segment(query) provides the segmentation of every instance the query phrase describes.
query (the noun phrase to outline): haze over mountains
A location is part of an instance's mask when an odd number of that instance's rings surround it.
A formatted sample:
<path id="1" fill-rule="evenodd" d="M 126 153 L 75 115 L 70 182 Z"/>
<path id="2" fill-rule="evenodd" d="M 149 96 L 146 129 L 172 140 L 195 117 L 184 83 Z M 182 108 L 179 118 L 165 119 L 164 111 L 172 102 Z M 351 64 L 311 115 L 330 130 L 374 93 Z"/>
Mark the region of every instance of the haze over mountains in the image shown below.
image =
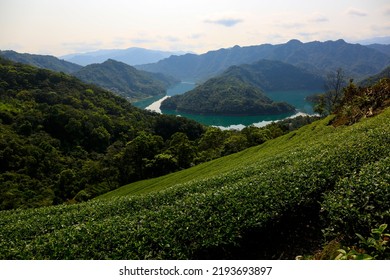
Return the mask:
<path id="1" fill-rule="evenodd" d="M 320 42 L 316 41 L 307 43 L 303 43 L 297 40 L 290 40 L 288 43 L 275 45 L 267 44 L 255 46 L 242 47 L 238 46 L 231 48 L 211 51 L 201 55 L 189 54 L 178 56 L 172 56 L 156 63 L 137 66 L 138 69 L 153 72 L 162 72 L 183 80 L 203 80 L 219 74 L 230 66 L 248 63 L 252 63 L 261 59 L 277 60 L 304 68 L 318 74 L 323 75 L 327 72 L 332 71 L 338 68 L 343 68 L 347 75 L 356 79 L 362 78 L 379 72 L 389 65 L 390 61 L 390 56 L 382 51 L 358 44 L 352 44 L 348 43 L 343 40 Z"/>
<path id="2" fill-rule="evenodd" d="M 374 44 L 370 45 L 350 44 L 343 40 L 320 42 L 316 41 L 307 43 L 303 43 L 297 40 L 291 40 L 284 44 L 273 45 L 269 44 L 243 47 L 235 46 L 231 48 L 215 50 L 199 55 L 194 54 L 174 55 L 170 52 L 157 51 L 138 48 L 130 48 L 123 50 L 103 50 L 82 54 L 67 55 L 62 57 L 82 64 L 80 65 L 54 57 L 45 55 L 22 54 L 12 51 L 0 51 L 0 55 L 11 60 L 59 72 L 69 73 L 76 76 L 86 82 L 95 84 L 131 99 L 142 99 L 150 96 L 163 95 L 168 87 L 180 81 L 191 81 L 201 83 L 218 75 L 232 76 L 261 89 L 265 91 L 279 90 L 316 89 L 322 88 L 324 76 L 338 68 L 342 68 L 348 78 L 352 78 L 358 81 L 377 74 L 390 65 L 390 45 Z M 137 64 L 150 61 L 155 63 L 147 63 L 133 67 L 128 64 Z M 81 65 L 90 64 L 84 68 Z"/>
<path id="3" fill-rule="evenodd" d="M 311 73 L 311 72 L 291 64 L 270 60 L 263 59 L 252 64 L 244 64 L 237 66 L 231 66 L 217 78 L 221 79 L 232 78 L 236 78 L 243 82 L 248 83 L 265 91 L 299 90 L 312 89 L 319 89 L 323 87 L 324 83 L 324 79 L 322 76 Z"/>
<path id="4" fill-rule="evenodd" d="M 70 54 L 59 57 L 67 61 L 78 64 L 84 66 L 95 63 L 101 63 L 109 59 L 116 60 L 125 63 L 129 65 L 134 65 L 152 63 L 157 62 L 162 59 L 166 58 L 172 55 L 180 55 L 185 53 L 183 52 L 170 52 L 166 51 L 152 50 L 141 48 L 134 48 L 123 49 L 101 50 L 91 52 Z"/>

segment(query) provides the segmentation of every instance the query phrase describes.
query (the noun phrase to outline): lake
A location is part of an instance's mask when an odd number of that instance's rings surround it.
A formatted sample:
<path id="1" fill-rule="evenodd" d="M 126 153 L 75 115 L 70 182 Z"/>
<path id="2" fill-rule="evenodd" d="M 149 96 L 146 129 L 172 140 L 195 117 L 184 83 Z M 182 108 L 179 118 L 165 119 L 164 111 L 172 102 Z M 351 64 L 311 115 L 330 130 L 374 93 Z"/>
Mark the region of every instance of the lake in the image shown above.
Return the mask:
<path id="1" fill-rule="evenodd" d="M 195 83 L 191 82 L 182 82 L 168 89 L 166 96 L 159 96 L 143 100 L 133 103 L 133 105 L 139 108 L 155 111 L 165 114 L 178 115 L 192 119 L 206 125 L 218 126 L 222 128 L 226 128 L 241 129 L 246 126 L 253 125 L 260 127 L 268 124 L 274 121 L 280 120 L 298 115 L 313 114 L 313 110 L 311 104 L 305 101 L 306 96 L 322 92 L 322 89 L 314 90 L 301 90 L 279 91 L 267 92 L 266 95 L 275 101 L 284 101 L 296 107 L 298 111 L 297 113 L 266 116 L 231 116 L 209 115 L 200 115 L 183 113 L 179 113 L 175 111 L 165 110 L 160 111 L 160 105 L 163 100 L 171 96 L 182 94 L 195 88 Z"/>

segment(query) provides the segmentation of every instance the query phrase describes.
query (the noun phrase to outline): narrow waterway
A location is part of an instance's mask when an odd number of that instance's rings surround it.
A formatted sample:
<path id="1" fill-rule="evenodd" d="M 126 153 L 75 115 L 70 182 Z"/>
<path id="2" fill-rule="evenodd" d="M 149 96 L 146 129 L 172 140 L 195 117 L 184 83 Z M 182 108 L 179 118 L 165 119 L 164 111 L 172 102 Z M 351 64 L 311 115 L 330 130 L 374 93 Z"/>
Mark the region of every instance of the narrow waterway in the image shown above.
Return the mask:
<path id="1" fill-rule="evenodd" d="M 160 107 L 162 101 L 172 96 L 182 94 L 195 88 L 195 83 L 189 82 L 182 82 L 167 90 L 167 95 L 148 99 L 133 103 L 137 107 L 165 114 L 176 115 L 180 115 L 197 121 L 203 124 L 208 125 L 217 126 L 226 129 L 241 129 L 246 126 L 253 125 L 259 127 L 264 126 L 272 122 L 301 115 L 314 114 L 311 105 L 304 100 L 306 96 L 321 92 L 321 90 L 301 90 L 279 91 L 269 92 L 265 94 L 276 102 L 283 101 L 289 103 L 297 108 L 297 112 L 290 114 L 271 115 L 265 116 L 231 116 L 209 115 L 202 115 L 190 114 L 167 110 L 161 110 Z"/>

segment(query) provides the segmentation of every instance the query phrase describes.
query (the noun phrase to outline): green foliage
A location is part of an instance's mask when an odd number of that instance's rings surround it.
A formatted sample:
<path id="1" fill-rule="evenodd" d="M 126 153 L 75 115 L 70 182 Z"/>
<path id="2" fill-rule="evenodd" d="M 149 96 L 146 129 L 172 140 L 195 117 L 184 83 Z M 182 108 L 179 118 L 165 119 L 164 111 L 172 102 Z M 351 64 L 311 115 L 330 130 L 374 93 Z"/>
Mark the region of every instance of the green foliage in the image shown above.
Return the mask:
<path id="1" fill-rule="evenodd" d="M 220 76 L 222 77 L 213 78 L 207 81 L 193 90 L 182 95 L 177 95 L 164 100 L 161 105 L 161 110 L 175 110 L 179 112 L 186 112 L 200 114 L 250 115 L 266 115 L 290 113 L 295 111 L 294 107 L 284 102 L 274 102 L 264 95 L 263 92 L 254 86 L 242 81 L 238 78 Z"/>
<path id="2" fill-rule="evenodd" d="M 236 152 L 257 144 L 256 140 L 247 141 L 247 137 L 264 129 L 252 128 L 251 132 L 223 131 L 217 128 L 208 128 L 206 133 L 202 125 L 184 118 L 157 114 L 139 110 L 129 104 L 126 100 L 95 87 L 86 85 L 69 76 L 27 66 L 15 64 L 4 60 L 0 66 L 0 80 L 2 84 L 0 99 L 0 128 L 2 132 L 0 139 L 0 168 L 3 196 L 0 196 L 0 209 L 25 208 L 85 200 L 135 181 L 162 175 L 189 167 L 195 164 Z M 271 135 L 280 135 L 280 129 L 285 133 L 291 129 L 282 124 L 266 131 L 279 131 Z M 16 176 L 4 176 L 7 172 Z M 219 133 L 220 139 L 215 138 Z"/>
<path id="3" fill-rule="evenodd" d="M 96 87 L 85 85 L 78 80 L 66 75 L 11 62 L 0 58 L 0 131 L 0 209 L 22 208 L 44 206 L 70 201 L 90 198 L 136 180 L 165 174 L 188 166 L 188 162 L 178 164 L 167 170 L 163 169 L 160 161 L 156 167 L 149 162 L 169 148 L 169 138 L 178 131 L 193 139 L 199 138 L 204 130 L 203 126 L 187 119 L 161 115 L 139 110 L 122 98 Z M 133 147 L 127 146 L 126 143 L 133 143 Z M 153 140 L 145 147 L 149 138 Z M 122 158 L 125 153 L 128 158 Z"/>
<path id="4" fill-rule="evenodd" d="M 135 68 L 124 63 L 110 59 L 100 64 L 91 64 L 74 73 L 75 76 L 88 83 L 95 84 L 129 99 L 138 99 L 152 96 L 165 95 L 166 89 L 170 86 L 178 82 L 179 81 L 161 74 L 155 74 L 142 71 L 135 69 Z"/>
<path id="5" fill-rule="evenodd" d="M 35 67 L 47 69 L 59 72 L 70 73 L 74 72 L 82 68 L 81 66 L 76 64 L 59 59 L 53 56 L 45 55 L 38 55 L 23 53 L 25 54 L 18 53 L 14 51 L 0 51 L 0 56 L 13 61 L 21 63 L 28 64 Z"/>
<path id="6" fill-rule="evenodd" d="M 321 234 L 321 230 L 334 223 L 325 219 L 320 227 L 320 217 L 327 217 L 328 209 L 321 210 L 318 202 L 326 200 L 322 194 L 336 193 L 351 178 L 350 182 L 365 177 L 369 182 L 371 168 L 383 173 L 388 167 L 390 109 L 381 114 L 349 127 L 337 128 L 328 125 L 330 118 L 311 124 L 291 133 L 247 150 L 156 179 L 133 184 L 133 188 L 155 184 L 166 190 L 139 196 L 116 196 L 114 191 L 109 199 L 94 200 L 76 205 L 49 207 L 36 209 L 7 211 L 0 211 L 0 258 L 5 259 L 171 259 L 210 258 L 214 251 L 217 258 L 229 256 L 223 254 L 244 250 L 243 257 L 247 257 L 248 252 L 256 252 L 265 258 L 277 258 L 283 253 L 288 258 L 291 244 L 309 244 L 308 231 Z M 379 205 L 370 213 L 376 217 L 386 216 L 390 201 L 383 192 L 377 196 L 371 196 L 366 206 Z M 348 226 L 354 230 L 366 220 L 358 215 Z M 387 178 L 384 174 L 378 182 Z M 356 199 L 365 199 L 360 196 L 356 194 Z M 354 214 L 353 207 L 349 207 Z"/>
<path id="7" fill-rule="evenodd" d="M 334 71 L 329 72 L 326 77 L 325 88 L 326 92 L 322 94 L 317 94 L 306 99 L 313 103 L 314 111 L 322 116 L 331 114 L 335 112 L 336 108 L 339 107 L 344 97 L 344 87 L 347 85 L 345 73 L 342 68 L 339 68 Z"/>
<path id="8" fill-rule="evenodd" d="M 390 239 L 390 234 L 384 233 L 387 227 L 387 224 L 381 224 L 378 228 L 372 229 L 370 235 L 366 240 L 361 234 L 356 233 L 356 235 L 359 239 L 359 246 L 354 246 L 351 248 L 349 247 L 338 250 L 339 254 L 335 259 L 342 260 L 351 260 L 349 259 L 358 260 L 385 259 L 390 259 L 390 253 L 388 243 Z"/>
<path id="9" fill-rule="evenodd" d="M 334 191 L 325 194 L 322 204 L 322 209 L 324 213 L 323 218 L 328 226 L 323 231 L 328 238 L 332 238 L 342 234 L 353 237 L 355 232 L 367 232 L 376 225 L 382 222 L 389 223 L 390 217 L 389 205 L 390 197 L 389 193 L 390 185 L 390 158 L 387 156 L 372 164 L 363 165 L 359 171 L 339 181 Z M 382 135 L 379 134 L 374 136 L 382 139 Z"/>
<path id="10" fill-rule="evenodd" d="M 390 78 L 386 78 L 369 87 L 357 87 L 351 81 L 348 86 L 343 89 L 343 97 L 335 111 L 338 117 L 334 120 L 334 125 L 349 125 L 355 123 L 364 117 L 370 117 L 380 112 L 389 105 L 390 95 Z"/>

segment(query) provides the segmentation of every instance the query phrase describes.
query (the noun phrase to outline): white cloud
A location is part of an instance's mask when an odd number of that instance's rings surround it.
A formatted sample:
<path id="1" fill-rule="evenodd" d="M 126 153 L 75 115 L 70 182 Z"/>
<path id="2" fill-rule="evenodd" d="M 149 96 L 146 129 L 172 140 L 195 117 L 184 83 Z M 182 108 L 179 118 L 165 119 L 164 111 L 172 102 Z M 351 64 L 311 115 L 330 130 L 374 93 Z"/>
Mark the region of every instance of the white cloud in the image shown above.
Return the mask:
<path id="1" fill-rule="evenodd" d="M 206 23 L 208 23 L 220 25 L 227 27 L 232 27 L 244 21 L 242 19 L 230 18 L 221 18 L 223 19 L 211 20 L 205 20 Z"/>
<path id="2" fill-rule="evenodd" d="M 318 16 L 315 16 L 308 20 L 311 22 L 318 23 L 328 22 L 330 20 L 326 17 L 321 15 L 316 15 Z"/>
<path id="3" fill-rule="evenodd" d="M 353 16 L 355 16 L 364 17 L 369 15 L 365 12 L 354 8 L 350 8 L 347 10 L 347 14 Z"/>

